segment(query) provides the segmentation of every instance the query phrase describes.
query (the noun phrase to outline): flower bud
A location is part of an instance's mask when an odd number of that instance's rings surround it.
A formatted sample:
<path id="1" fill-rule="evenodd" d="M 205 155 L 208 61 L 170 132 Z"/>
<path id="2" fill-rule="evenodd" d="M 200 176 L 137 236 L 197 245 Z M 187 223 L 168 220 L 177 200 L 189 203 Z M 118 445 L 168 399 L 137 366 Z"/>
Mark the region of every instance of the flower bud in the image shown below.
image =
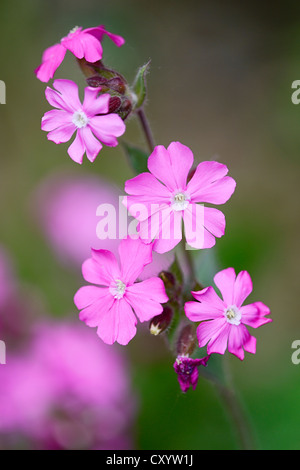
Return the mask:
<path id="1" fill-rule="evenodd" d="M 176 281 L 175 277 L 171 272 L 163 271 L 161 272 L 160 272 L 159 276 L 163 281 L 166 289 L 171 289 L 176 286 Z"/>
<path id="2" fill-rule="evenodd" d="M 177 342 L 176 351 L 178 356 L 188 356 L 192 354 L 195 348 L 196 344 L 196 337 L 194 325 L 190 324 L 184 326 L 179 334 Z"/>
<path id="3" fill-rule="evenodd" d="M 109 113 L 116 113 L 120 109 L 122 101 L 121 100 L 118 96 L 113 96 L 110 98 L 109 105 Z"/>
<path id="4" fill-rule="evenodd" d="M 149 328 L 151 334 L 155 336 L 159 335 L 160 334 L 167 329 L 171 322 L 173 317 L 173 313 L 172 309 L 168 306 L 165 306 L 162 313 L 161 314 L 156 316 L 150 321 Z"/>

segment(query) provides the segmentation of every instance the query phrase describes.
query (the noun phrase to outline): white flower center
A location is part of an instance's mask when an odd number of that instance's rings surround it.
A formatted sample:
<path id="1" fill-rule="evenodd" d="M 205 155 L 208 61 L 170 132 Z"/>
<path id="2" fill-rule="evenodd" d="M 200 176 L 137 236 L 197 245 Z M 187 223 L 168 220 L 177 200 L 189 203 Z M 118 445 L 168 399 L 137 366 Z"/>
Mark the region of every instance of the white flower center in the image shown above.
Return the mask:
<path id="1" fill-rule="evenodd" d="M 73 115 L 72 120 L 73 124 L 78 128 L 86 127 L 87 124 L 89 120 L 85 113 L 81 110 L 80 111 L 76 111 Z"/>
<path id="2" fill-rule="evenodd" d="M 237 307 L 235 306 L 231 306 L 227 308 L 224 313 L 228 323 L 235 325 L 239 325 L 241 321 L 241 314 Z"/>
<path id="3" fill-rule="evenodd" d="M 117 299 L 121 299 L 124 295 L 126 289 L 126 285 L 121 280 L 117 279 L 110 287 L 110 292 L 116 300 Z"/>
<path id="4" fill-rule="evenodd" d="M 178 192 L 174 195 L 173 196 L 171 200 L 171 206 L 174 211 L 181 211 L 186 209 L 189 204 L 190 200 L 190 196 L 182 191 L 181 191 L 179 192 Z"/>

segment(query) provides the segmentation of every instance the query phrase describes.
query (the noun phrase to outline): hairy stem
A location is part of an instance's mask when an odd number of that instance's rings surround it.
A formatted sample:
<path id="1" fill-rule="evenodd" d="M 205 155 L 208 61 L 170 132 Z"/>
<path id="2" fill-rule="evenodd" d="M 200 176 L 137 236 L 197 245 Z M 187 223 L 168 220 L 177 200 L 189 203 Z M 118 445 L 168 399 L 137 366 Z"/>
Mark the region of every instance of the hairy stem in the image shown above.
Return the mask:
<path id="1" fill-rule="evenodd" d="M 222 382 L 216 377 L 202 368 L 200 372 L 202 376 L 211 382 L 215 387 L 223 403 L 238 441 L 238 445 L 241 450 L 254 450 L 256 447 L 252 428 L 249 422 L 248 417 L 233 384 L 227 361 L 222 361 L 227 363 L 224 364 L 224 383 Z"/>
<path id="2" fill-rule="evenodd" d="M 155 146 L 153 137 L 151 129 L 148 120 L 144 111 L 143 108 L 141 108 L 137 110 L 137 115 L 140 121 L 141 126 L 143 130 L 148 147 L 151 154 L 153 151 Z"/>
<path id="3" fill-rule="evenodd" d="M 186 243 L 184 239 L 182 239 L 180 243 L 181 253 L 182 251 L 182 256 L 184 260 L 184 264 L 185 264 L 188 271 L 189 281 L 193 284 L 196 279 L 196 275 L 195 268 L 191 252 L 192 251 L 186 248 Z"/>

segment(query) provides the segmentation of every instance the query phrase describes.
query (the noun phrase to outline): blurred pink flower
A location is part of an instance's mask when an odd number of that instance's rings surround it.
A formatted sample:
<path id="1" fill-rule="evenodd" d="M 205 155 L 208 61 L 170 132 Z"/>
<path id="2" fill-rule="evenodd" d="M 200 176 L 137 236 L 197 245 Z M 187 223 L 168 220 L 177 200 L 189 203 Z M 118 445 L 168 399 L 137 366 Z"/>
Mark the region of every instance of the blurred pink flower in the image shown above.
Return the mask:
<path id="1" fill-rule="evenodd" d="M 80 266 L 90 255 L 90 248 L 111 250 L 117 256 L 119 242 L 118 238 L 99 239 L 96 233 L 97 224 L 104 218 L 96 214 L 99 205 L 111 204 L 116 210 L 116 234 L 126 232 L 129 223 L 125 207 L 119 203 L 120 191 L 118 187 L 96 176 L 87 174 L 78 176 L 71 174 L 57 173 L 42 182 L 40 187 L 33 194 L 32 203 L 37 213 L 38 221 L 58 258 L 62 262 Z M 153 252 L 153 262 L 145 267 L 140 276 L 141 280 L 158 275 L 160 271 L 167 270 L 174 260 L 174 254 L 172 252 L 162 255 Z"/>
<path id="2" fill-rule="evenodd" d="M 207 350 L 208 354 L 216 353 L 224 354 L 226 349 L 240 359 L 244 360 L 244 350 L 254 354 L 256 351 L 256 338 L 250 335 L 245 325 L 256 328 L 273 320 L 264 316 L 271 314 L 269 308 L 261 302 L 257 302 L 242 306 L 243 302 L 250 294 L 253 288 L 250 276 L 247 271 L 242 271 L 236 276 L 235 272 L 233 268 L 228 268 L 215 274 L 214 281 L 221 292 L 223 299 L 220 298 L 212 287 L 208 287 L 198 292 L 191 292 L 198 302 L 190 301 L 185 304 L 185 312 L 190 321 L 201 322 L 197 329 L 197 335 L 200 349 L 208 343 Z"/>
<path id="3" fill-rule="evenodd" d="M 97 97 L 100 88 L 86 87 L 83 104 L 81 104 L 78 94 L 78 87 L 72 80 L 55 80 L 53 84 L 56 91 L 47 86 L 45 93 L 48 102 L 57 109 L 46 112 L 43 117 L 41 126 L 42 130 L 49 132 L 47 138 L 57 144 L 69 141 L 76 131 L 76 136 L 73 142 L 68 149 L 69 156 L 76 162 L 82 164 L 84 152 L 92 163 L 102 148 L 100 141 L 109 146 L 113 147 L 118 144 L 117 137 L 121 136 L 125 131 L 125 125 L 122 119 L 115 113 L 108 114 L 109 108 L 110 94 L 103 94 Z"/>
<path id="4" fill-rule="evenodd" d="M 45 50 L 42 57 L 42 63 L 36 68 L 35 73 L 38 79 L 44 82 L 48 82 L 54 75 L 64 58 L 67 50 L 71 51 L 78 59 L 84 58 L 89 62 L 93 63 L 102 59 L 103 51 L 101 43 L 104 35 L 106 35 L 119 47 L 123 45 L 125 41 L 122 37 L 108 32 L 103 25 L 97 27 L 85 29 L 77 26 L 71 30 L 67 36 L 61 39 L 60 43 L 53 45 Z"/>
<path id="5" fill-rule="evenodd" d="M 235 189 L 236 184 L 233 178 L 226 176 L 228 170 L 226 166 L 220 163 L 212 161 L 203 162 L 198 165 L 192 177 L 188 183 L 188 176 L 194 160 L 193 154 L 189 148 L 178 142 L 172 142 L 167 149 L 161 145 L 156 147 L 148 159 L 148 165 L 149 173 L 145 172 L 125 182 L 125 192 L 130 195 L 124 198 L 124 203 L 131 214 L 139 220 L 140 224 L 139 234 L 146 244 L 154 240 L 153 249 L 160 253 L 164 253 L 174 248 L 182 238 L 182 219 L 184 223 L 186 241 L 192 248 L 209 248 L 215 245 L 215 237 L 221 237 L 225 230 L 225 218 L 223 213 L 215 208 L 203 207 L 197 203 L 223 204 L 230 198 Z"/>
<path id="6" fill-rule="evenodd" d="M 24 352 L 17 355 L 9 355 L 6 366 L 0 367 L 0 436 L 21 436 L 29 441 L 29 445 L 44 449 L 95 449 L 128 448 L 131 444 L 129 431 L 134 416 L 135 402 L 130 385 L 128 366 L 124 357 L 118 350 L 104 345 L 88 330 L 76 323 L 41 323 L 36 327 L 31 344 Z"/>
<path id="7" fill-rule="evenodd" d="M 119 344 L 126 345 L 136 335 L 137 316 L 141 322 L 149 320 L 162 312 L 163 308 L 161 304 L 168 301 L 163 281 L 157 277 L 153 277 L 140 282 L 135 282 L 145 266 L 152 261 L 152 246 L 144 244 L 138 239 L 127 238 L 120 241 L 119 248 L 120 265 L 114 254 L 106 250 L 92 250 L 92 257 L 84 262 L 82 268 L 83 277 L 87 282 L 105 287 L 87 286 L 81 287 L 75 295 L 74 300 L 76 306 L 81 311 L 79 316 L 89 327 L 97 327 L 97 334 L 106 344 L 113 344 L 116 340 Z"/>

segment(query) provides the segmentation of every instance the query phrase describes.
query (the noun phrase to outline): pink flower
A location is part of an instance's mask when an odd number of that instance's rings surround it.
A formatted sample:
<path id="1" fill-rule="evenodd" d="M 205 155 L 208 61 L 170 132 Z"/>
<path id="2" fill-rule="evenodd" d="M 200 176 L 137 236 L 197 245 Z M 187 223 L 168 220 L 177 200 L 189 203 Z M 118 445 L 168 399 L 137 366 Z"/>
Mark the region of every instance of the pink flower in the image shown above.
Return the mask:
<path id="1" fill-rule="evenodd" d="M 105 144 L 112 147 L 118 144 L 116 137 L 121 136 L 125 131 L 125 125 L 121 118 L 116 114 L 108 114 L 110 94 L 103 94 L 97 97 L 100 88 L 85 87 L 85 91 L 83 104 L 81 104 L 78 95 L 78 88 L 76 84 L 69 80 L 56 80 L 53 85 L 56 91 L 47 86 L 45 93 L 48 102 L 57 109 L 46 112 L 43 117 L 41 126 L 42 130 L 49 132 L 47 138 L 57 144 L 69 141 L 76 131 L 76 136 L 73 142 L 68 149 L 69 156 L 77 163 L 82 163 L 84 152 L 92 163 L 101 149 L 102 145 L 99 140 Z"/>
<path id="2" fill-rule="evenodd" d="M 257 302 L 243 306 L 242 304 L 252 291 L 252 282 L 250 276 L 247 271 L 242 271 L 236 276 L 235 272 L 233 268 L 228 268 L 216 274 L 214 278 L 214 282 L 221 292 L 223 299 L 220 298 L 212 287 L 208 287 L 198 292 L 191 292 L 198 302 L 193 301 L 185 303 L 185 312 L 190 321 L 201 322 L 197 329 L 197 335 L 200 349 L 208 343 L 207 350 L 208 354 L 216 353 L 224 354 L 226 349 L 233 354 L 242 360 L 244 359 L 244 350 L 254 354 L 256 351 L 256 338 L 250 335 L 246 326 L 256 328 L 273 320 L 264 317 L 270 313 L 269 308 L 261 302 Z"/>
<path id="3" fill-rule="evenodd" d="M 86 281 L 103 287 L 89 286 L 81 287 L 75 295 L 74 300 L 76 306 L 81 311 L 79 316 L 89 327 L 98 327 L 97 332 L 100 338 L 107 344 L 113 344 L 116 340 L 119 344 L 126 345 L 136 334 L 136 315 L 141 322 L 149 320 L 162 312 L 163 308 L 161 304 L 168 300 L 162 280 L 156 276 L 140 282 L 135 282 L 141 273 L 145 265 L 150 263 L 152 259 L 152 245 L 146 245 L 137 239 L 126 238 L 121 241 L 119 245 L 120 267 L 115 256 L 108 250 L 92 250 L 92 257 L 84 262 L 82 268 L 83 277 Z"/>
<path id="4" fill-rule="evenodd" d="M 222 212 L 216 209 L 197 204 L 199 202 L 203 203 L 222 204 L 228 200 L 234 191 L 236 183 L 231 177 L 225 176 L 228 171 L 227 167 L 220 163 L 212 161 L 203 162 L 198 165 L 192 178 L 187 182 L 189 172 L 195 159 L 190 149 L 178 142 L 172 142 L 167 149 L 161 145 L 156 147 L 148 160 L 148 168 L 151 173 L 143 173 L 125 182 L 125 192 L 130 195 L 124 198 L 124 203 L 131 214 L 140 221 L 140 237 L 146 244 L 155 239 L 153 249 L 160 253 L 167 252 L 176 246 L 182 238 L 182 219 L 184 223 L 186 241 L 193 248 L 211 248 L 215 243 L 215 237 L 221 237 L 225 230 L 225 218 Z"/>
<path id="5" fill-rule="evenodd" d="M 178 380 L 182 391 L 185 393 L 192 385 L 193 391 L 196 388 L 199 376 L 198 367 L 201 365 L 206 367 L 208 362 L 209 356 L 200 359 L 195 357 L 195 359 L 185 356 L 178 356 L 174 364 L 174 369 L 178 376 Z"/>
<path id="6" fill-rule="evenodd" d="M 48 82 L 54 75 L 57 69 L 62 62 L 68 49 L 70 51 L 79 59 L 85 58 L 89 62 L 93 63 L 102 59 L 103 51 L 101 43 L 103 36 L 106 35 L 119 47 L 123 45 L 125 41 L 121 36 L 115 35 L 105 30 L 104 26 L 100 26 L 83 30 L 82 27 L 77 26 L 71 30 L 67 36 L 61 39 L 60 43 L 53 45 L 45 50 L 42 57 L 42 63 L 35 71 L 37 78 L 43 82 Z"/>

